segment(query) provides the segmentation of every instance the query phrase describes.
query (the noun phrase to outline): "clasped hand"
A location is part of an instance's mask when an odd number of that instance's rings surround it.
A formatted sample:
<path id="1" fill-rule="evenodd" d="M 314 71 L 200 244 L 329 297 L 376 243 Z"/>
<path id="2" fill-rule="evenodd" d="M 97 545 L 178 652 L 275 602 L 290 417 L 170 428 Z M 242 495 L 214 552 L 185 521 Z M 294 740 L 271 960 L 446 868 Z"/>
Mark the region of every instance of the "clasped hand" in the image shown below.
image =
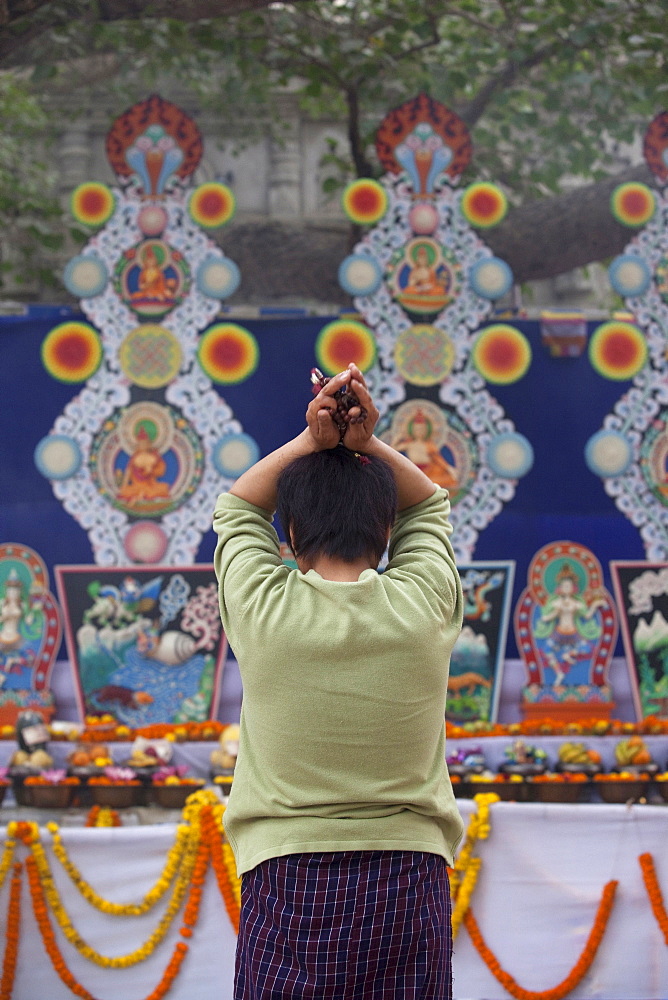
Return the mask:
<path id="1" fill-rule="evenodd" d="M 311 401 L 306 412 L 306 420 L 309 431 L 318 450 L 330 449 L 341 443 L 351 450 L 363 452 L 373 434 L 379 415 L 369 393 L 362 373 L 355 364 L 351 362 L 345 370 L 332 378 Z M 342 438 L 334 417 L 337 411 L 337 402 L 334 395 L 346 385 L 359 401 L 360 405 L 352 407 L 343 418 L 348 426 Z M 352 422 L 365 411 L 366 415 L 361 422 Z"/>

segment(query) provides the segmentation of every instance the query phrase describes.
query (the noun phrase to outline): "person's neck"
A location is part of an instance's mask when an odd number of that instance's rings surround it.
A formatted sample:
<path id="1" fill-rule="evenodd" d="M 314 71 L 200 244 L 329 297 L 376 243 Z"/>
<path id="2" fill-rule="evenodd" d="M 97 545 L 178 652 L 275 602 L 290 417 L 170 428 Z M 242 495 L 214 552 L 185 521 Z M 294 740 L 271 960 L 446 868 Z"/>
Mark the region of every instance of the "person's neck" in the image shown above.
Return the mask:
<path id="1" fill-rule="evenodd" d="M 336 582 L 356 582 L 363 571 L 370 568 L 377 568 L 370 563 L 369 559 L 364 557 L 351 562 L 321 554 L 308 563 L 302 564 L 298 561 L 299 569 L 305 573 L 311 568 L 324 579 Z"/>

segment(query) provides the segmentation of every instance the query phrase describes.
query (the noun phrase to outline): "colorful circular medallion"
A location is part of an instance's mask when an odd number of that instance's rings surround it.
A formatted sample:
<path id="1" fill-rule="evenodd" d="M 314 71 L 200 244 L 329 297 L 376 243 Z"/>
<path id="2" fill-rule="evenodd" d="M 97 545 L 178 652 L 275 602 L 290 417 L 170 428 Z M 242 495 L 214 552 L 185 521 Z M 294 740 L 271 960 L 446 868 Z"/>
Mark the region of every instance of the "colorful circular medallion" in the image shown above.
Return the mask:
<path id="1" fill-rule="evenodd" d="M 207 182 L 194 189 L 190 196 L 188 203 L 189 213 L 194 222 L 206 229 L 213 229 L 221 227 L 231 220 L 235 211 L 236 204 L 234 195 L 230 188 L 223 184 L 216 182 Z"/>
<path id="2" fill-rule="evenodd" d="M 629 182 L 618 186 L 613 192 L 611 199 L 611 210 L 614 217 L 621 223 L 630 227 L 639 227 L 645 225 L 653 217 L 656 207 L 656 200 L 653 192 L 647 185 L 637 182 Z"/>
<path id="3" fill-rule="evenodd" d="M 105 263 L 97 257 L 89 254 L 75 256 L 67 263 L 63 276 L 63 281 L 68 291 L 77 298 L 91 298 L 103 293 L 108 281 L 108 273 Z"/>
<path id="4" fill-rule="evenodd" d="M 315 353 L 318 364 L 324 373 L 330 376 L 342 371 L 353 361 L 363 373 L 370 369 L 376 358 L 376 346 L 372 332 L 363 324 L 353 320 L 338 320 L 330 323 L 321 329 L 315 344 Z"/>
<path id="5" fill-rule="evenodd" d="M 469 281 L 475 293 L 484 298 L 494 300 L 501 298 L 509 291 L 513 283 L 512 271 L 506 262 L 499 258 L 491 257 L 479 261 L 472 267 L 469 273 Z"/>
<path id="6" fill-rule="evenodd" d="M 520 379 L 527 371 L 531 362 L 531 349 L 527 338 L 516 328 L 503 324 L 496 324 L 484 329 L 479 335 L 473 347 L 471 357 L 476 368 L 487 381 L 496 384 L 510 384 Z"/>
<path id="7" fill-rule="evenodd" d="M 588 441 L 585 447 L 585 461 L 588 467 L 594 474 L 604 478 L 619 476 L 625 473 L 633 460 L 633 449 L 629 440 L 622 434 L 613 430 L 604 429 L 593 435 Z"/>
<path id="8" fill-rule="evenodd" d="M 387 269 L 389 288 L 394 298 L 410 317 L 423 318 L 436 316 L 459 295 L 462 283 L 461 266 L 453 252 L 428 237 L 412 238 L 392 254 Z"/>
<path id="9" fill-rule="evenodd" d="M 462 194 L 460 206 L 463 215 L 475 228 L 488 228 L 497 225 L 505 216 L 508 208 L 506 196 L 500 188 L 488 182 L 478 182 L 469 186 Z"/>
<path id="10" fill-rule="evenodd" d="M 214 466 L 220 475 L 229 478 L 236 478 L 257 462 L 260 456 L 260 449 L 254 438 L 244 433 L 229 433 L 220 438 L 213 447 L 211 456 Z"/>
<path id="11" fill-rule="evenodd" d="M 497 476 L 509 479 L 518 479 L 527 474 L 533 465 L 534 453 L 531 445 L 527 438 L 517 432 L 506 432 L 494 436 L 488 445 L 487 454 L 488 465 Z"/>
<path id="12" fill-rule="evenodd" d="M 357 252 L 346 257 L 339 266 L 338 275 L 339 284 L 350 296 L 364 296 L 373 294 L 380 287 L 383 275 L 380 266 L 373 257 Z"/>
<path id="13" fill-rule="evenodd" d="M 342 206 L 346 214 L 353 222 L 363 225 L 375 224 L 383 217 L 387 209 L 388 201 L 386 192 L 382 185 L 374 180 L 363 178 L 351 182 L 345 189 L 342 196 Z"/>
<path id="14" fill-rule="evenodd" d="M 641 471 L 650 490 L 663 506 L 668 507 L 668 410 L 662 410 L 646 433 L 640 450 L 640 465 Z"/>
<path id="15" fill-rule="evenodd" d="M 115 507 L 137 517 L 159 517 L 181 506 L 197 489 L 204 471 L 204 453 L 199 438 L 187 420 L 172 408 L 148 401 L 143 401 L 117 411 L 103 424 L 93 440 L 89 463 L 92 478 L 102 495 Z"/>
<path id="16" fill-rule="evenodd" d="M 153 204 L 148 204 L 141 208 L 137 217 L 137 221 L 140 231 L 147 237 L 155 237 L 161 235 L 168 223 L 168 215 L 164 208 L 159 205 Z"/>
<path id="17" fill-rule="evenodd" d="M 150 389 L 165 386 L 175 378 L 179 371 L 182 359 L 182 351 L 177 338 L 169 329 L 156 324 L 144 324 L 131 331 L 124 339 L 119 350 L 119 362 L 123 372 L 133 384 Z"/>
<path id="18" fill-rule="evenodd" d="M 445 380 L 452 370 L 455 358 L 455 350 L 452 340 L 443 330 L 428 324 L 416 324 L 399 334 L 394 348 L 394 358 L 397 369 L 404 379 L 411 384 L 422 386 L 435 385 Z"/>
<path id="19" fill-rule="evenodd" d="M 647 346 L 641 331 L 632 324 L 620 321 L 611 321 L 598 326 L 592 335 L 589 345 L 589 356 L 592 365 L 598 373 L 607 378 L 621 381 L 633 378 L 645 365 L 647 357 Z"/>
<path id="20" fill-rule="evenodd" d="M 417 235 L 432 235 L 438 226 L 439 218 L 438 211 L 431 202 L 417 202 L 409 211 L 408 218 L 409 224 L 413 232 Z"/>
<path id="21" fill-rule="evenodd" d="M 164 557 L 169 543 L 168 538 L 163 529 L 153 521 L 140 521 L 133 524 L 127 531 L 123 540 L 123 546 L 128 557 L 132 562 L 150 564 L 158 564 Z"/>
<path id="22" fill-rule="evenodd" d="M 648 266 L 642 258 L 631 254 L 624 254 L 617 257 L 608 268 L 609 280 L 614 290 L 624 298 L 641 296 L 647 289 L 651 281 L 651 276 Z"/>
<path id="23" fill-rule="evenodd" d="M 78 186 L 71 195 L 71 211 L 74 218 L 83 224 L 93 227 L 100 227 L 111 218 L 115 209 L 115 198 L 113 193 L 107 185 L 97 182 L 87 182 Z"/>
<path id="24" fill-rule="evenodd" d="M 101 342 L 97 331 L 86 323 L 75 321 L 69 321 L 59 325 L 51 330 L 43 342 L 41 351 L 44 367 L 57 380 L 68 383 L 75 383 L 84 381 L 93 375 L 102 361 L 103 351 Z"/>
<path id="25" fill-rule="evenodd" d="M 214 299 L 223 300 L 232 295 L 237 289 L 241 280 L 240 269 L 230 258 L 210 255 L 206 257 L 197 270 L 196 280 L 197 286 L 202 294 Z"/>
<path id="26" fill-rule="evenodd" d="M 81 452 L 78 442 L 73 438 L 67 435 L 57 434 L 49 434 L 39 442 L 35 450 L 34 457 L 35 464 L 40 473 L 48 479 L 57 480 L 65 480 L 75 475 L 81 466 L 82 458 Z"/>
<path id="27" fill-rule="evenodd" d="M 158 319 L 165 315 L 182 302 L 190 287 L 190 271 L 187 263 L 179 251 L 173 249 L 162 239 L 148 239 L 127 250 L 116 266 L 114 280 L 116 291 L 129 308 L 141 317 Z"/>
<path id="28" fill-rule="evenodd" d="M 198 349 L 198 360 L 203 370 L 212 381 L 219 384 L 235 384 L 243 381 L 250 377 L 257 367 L 259 360 L 259 346 L 253 334 L 245 328 L 233 323 L 220 323 L 210 328 L 201 338 Z"/>

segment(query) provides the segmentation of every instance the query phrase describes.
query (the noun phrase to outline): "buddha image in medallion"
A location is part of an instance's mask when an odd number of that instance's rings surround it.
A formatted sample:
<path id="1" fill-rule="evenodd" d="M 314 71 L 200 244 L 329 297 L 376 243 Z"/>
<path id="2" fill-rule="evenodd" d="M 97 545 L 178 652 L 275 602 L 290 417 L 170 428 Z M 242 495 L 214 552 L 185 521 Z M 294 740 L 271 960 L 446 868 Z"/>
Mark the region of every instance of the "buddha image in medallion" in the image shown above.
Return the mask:
<path id="1" fill-rule="evenodd" d="M 467 491 L 475 475 L 477 461 L 472 436 L 456 413 L 445 410 L 427 399 L 410 399 L 398 406 L 391 418 L 389 425 L 381 428 L 380 438 L 405 455 L 435 483 L 449 490 L 451 502 L 455 504 Z"/>
<path id="2" fill-rule="evenodd" d="M 445 248 L 432 239 L 425 237 L 411 239 L 392 255 L 388 267 L 388 282 L 391 293 L 407 314 L 422 317 L 436 315 L 455 299 L 461 287 L 461 268 L 456 258 Z"/>

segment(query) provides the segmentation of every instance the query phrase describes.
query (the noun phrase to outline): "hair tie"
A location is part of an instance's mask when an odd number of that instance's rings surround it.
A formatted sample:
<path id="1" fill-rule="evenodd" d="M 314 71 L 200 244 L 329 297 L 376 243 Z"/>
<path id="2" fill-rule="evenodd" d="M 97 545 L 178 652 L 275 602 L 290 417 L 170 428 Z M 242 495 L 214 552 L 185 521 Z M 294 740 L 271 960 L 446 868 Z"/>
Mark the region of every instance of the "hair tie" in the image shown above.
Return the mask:
<path id="1" fill-rule="evenodd" d="M 370 459 L 368 456 L 361 454 L 357 452 L 354 452 L 354 456 L 359 460 L 360 464 L 365 465 L 370 464 Z"/>

